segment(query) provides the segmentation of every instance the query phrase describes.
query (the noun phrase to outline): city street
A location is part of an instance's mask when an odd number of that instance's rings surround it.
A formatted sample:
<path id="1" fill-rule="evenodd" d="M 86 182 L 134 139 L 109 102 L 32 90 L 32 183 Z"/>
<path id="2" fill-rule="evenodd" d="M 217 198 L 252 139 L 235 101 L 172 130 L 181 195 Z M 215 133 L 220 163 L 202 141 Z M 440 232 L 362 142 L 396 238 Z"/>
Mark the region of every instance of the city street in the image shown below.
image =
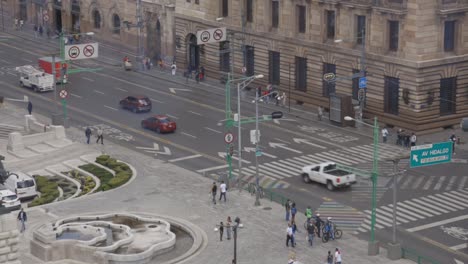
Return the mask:
<path id="1" fill-rule="evenodd" d="M 79 128 L 91 127 L 94 134 L 100 126 L 104 131 L 104 141 L 109 140 L 129 148 L 212 178 L 227 174 L 226 147 L 224 141 L 225 97 L 223 83 L 216 86 L 206 85 L 185 85 L 181 76 L 170 77 L 167 73 L 159 73 L 157 68 L 145 73 L 124 71 L 120 64 L 123 55 L 102 44 L 99 51 L 100 59 L 79 62 L 80 67 L 101 69 L 69 75 L 69 84 L 64 87 L 70 95 L 66 98 L 67 112 L 71 126 Z M 300 211 L 309 205 L 325 216 L 333 216 L 338 226 L 343 225 L 345 230 L 357 232 L 360 238 L 369 239 L 371 183 L 368 179 L 359 178 L 355 187 L 330 192 L 324 186 L 304 183 L 300 176 L 302 166 L 325 161 L 334 161 L 340 164 L 371 171 L 372 165 L 372 132 L 366 135 L 348 128 L 344 129 L 330 124 L 328 120 L 316 121 L 315 117 L 294 113 L 288 114 L 287 108 L 261 103 L 259 107 L 259 115 L 268 115 L 275 111 L 284 111 L 282 120 L 260 122 L 260 143 L 263 154 L 259 159 L 260 181 L 262 188 L 272 188 L 278 193 L 296 202 Z M 407 171 L 397 178 L 398 194 L 398 236 L 403 246 L 411 248 L 442 263 L 457 263 L 453 260 L 468 261 L 467 240 L 456 234 L 468 229 L 468 203 L 467 163 L 452 163 L 409 170 L 408 160 L 402 160 L 398 167 Z M 0 95 L 15 99 L 22 99 L 26 94 L 34 105 L 33 111 L 49 117 L 53 113 L 63 113 L 62 101 L 52 93 L 36 93 L 18 85 L 19 77 L 13 68 L 27 64 L 36 65 L 38 57 L 58 53 L 57 46 L 45 40 L 37 40 L 30 37 L 16 37 L 0 43 Z M 380 165 L 378 191 L 377 239 L 385 243 L 392 241 L 392 179 L 393 165 L 390 160 L 402 154 L 409 155 L 409 150 L 396 146 L 392 141 L 388 144 L 379 143 Z M 242 181 L 255 182 L 255 147 L 250 142 L 250 130 L 255 129 L 255 123 L 242 125 Z M 160 134 L 142 128 L 140 121 L 154 114 L 165 114 L 178 123 L 176 133 Z M 146 95 L 151 99 L 153 108 L 150 113 L 134 113 L 120 108 L 118 102 L 127 95 Z M 254 117 L 253 90 L 243 92 L 241 112 L 243 117 Z M 233 175 L 238 178 L 237 157 L 237 140 L 234 145 Z M 232 89 L 232 111 L 237 112 L 236 97 L 237 91 Z M 459 150 L 456 157 L 464 161 L 468 158 L 466 151 Z M 26 104 L 17 101 L 16 105 L 23 107 L 26 114 Z M 231 130 L 237 139 L 237 126 Z M 456 226 L 460 232 L 449 232 Z M 440 140 L 447 141 L 448 135 Z"/>

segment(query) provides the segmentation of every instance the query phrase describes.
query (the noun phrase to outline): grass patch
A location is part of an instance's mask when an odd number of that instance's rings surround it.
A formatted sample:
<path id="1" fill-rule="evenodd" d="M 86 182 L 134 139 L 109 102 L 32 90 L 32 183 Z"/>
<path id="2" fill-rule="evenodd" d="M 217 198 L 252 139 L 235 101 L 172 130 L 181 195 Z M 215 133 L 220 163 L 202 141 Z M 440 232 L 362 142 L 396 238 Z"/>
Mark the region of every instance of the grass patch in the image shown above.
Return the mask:
<path id="1" fill-rule="evenodd" d="M 111 173 L 104 169 L 93 164 L 88 164 L 78 167 L 94 175 L 99 178 L 101 182 L 100 191 L 104 191 L 116 188 L 124 184 L 129 181 L 132 175 L 132 171 L 128 165 L 122 162 L 118 162 L 116 159 L 112 158 L 108 155 L 101 155 L 96 158 L 96 162 L 114 171 L 115 173 L 115 178 Z"/>
<path id="2" fill-rule="evenodd" d="M 92 177 L 81 174 L 78 170 L 71 170 L 73 171 L 63 172 L 62 173 L 74 179 L 79 182 L 80 182 L 81 186 L 81 191 L 80 196 L 89 193 L 96 185 L 96 184 Z"/>
<path id="3" fill-rule="evenodd" d="M 58 185 L 63 191 L 63 195 L 61 198 L 61 200 L 63 200 L 67 199 L 75 194 L 77 190 L 77 186 L 70 181 L 58 176 L 55 176 L 50 179 L 50 180 L 56 182 Z"/>
<path id="4" fill-rule="evenodd" d="M 57 182 L 56 182 L 52 180 L 48 177 L 36 175 L 35 178 L 37 188 L 41 195 L 40 197 L 36 197 L 29 205 L 29 207 L 33 207 L 36 206 L 53 202 L 59 195 L 58 186 Z"/>

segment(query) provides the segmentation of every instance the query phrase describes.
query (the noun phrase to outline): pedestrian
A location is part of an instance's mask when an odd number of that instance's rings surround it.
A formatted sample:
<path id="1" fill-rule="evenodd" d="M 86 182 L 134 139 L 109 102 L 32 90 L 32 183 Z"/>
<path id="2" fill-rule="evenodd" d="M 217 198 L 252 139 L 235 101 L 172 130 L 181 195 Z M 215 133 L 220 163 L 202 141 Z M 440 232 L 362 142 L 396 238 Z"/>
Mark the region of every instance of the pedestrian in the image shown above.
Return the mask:
<path id="1" fill-rule="evenodd" d="M 39 32 L 39 36 L 42 37 L 43 35 L 43 29 L 42 25 L 39 25 L 38 32 Z"/>
<path id="2" fill-rule="evenodd" d="M 295 216 L 297 212 L 296 204 L 293 202 L 292 201 L 291 210 L 291 221 L 295 221 Z"/>
<path id="3" fill-rule="evenodd" d="M 396 144 L 399 145 L 403 146 L 403 131 L 400 127 L 397 131 L 397 139 Z"/>
<path id="4" fill-rule="evenodd" d="M 291 242 L 292 247 L 295 247 L 294 243 L 293 232 L 291 224 L 288 224 L 288 226 L 286 232 L 287 237 L 286 240 L 286 246 L 289 247 L 289 242 Z"/>
<path id="5" fill-rule="evenodd" d="M 197 69 L 195 72 L 195 79 L 197 83 L 198 84 L 200 80 L 199 72 Z"/>
<path id="6" fill-rule="evenodd" d="M 173 76 L 175 76 L 177 68 L 175 61 L 174 61 L 171 66 L 171 71 Z"/>
<path id="7" fill-rule="evenodd" d="M 222 241 L 224 230 L 224 226 L 223 222 L 220 222 L 219 232 L 220 236 L 220 241 Z"/>
<path id="8" fill-rule="evenodd" d="M 98 141 L 101 140 L 101 144 L 103 144 L 103 132 L 102 128 L 98 128 L 97 133 L 97 138 L 96 143 L 100 142 Z"/>
<path id="9" fill-rule="evenodd" d="M 17 218 L 20 222 L 21 225 L 20 230 L 21 233 L 25 231 L 26 229 L 25 223 L 27 220 L 27 216 L 26 211 L 25 213 L 22 207 L 20 211 L 18 214 Z"/>
<path id="10" fill-rule="evenodd" d="M 200 80 L 203 81 L 205 80 L 205 69 L 202 65 L 200 68 Z"/>
<path id="11" fill-rule="evenodd" d="M 318 106 L 318 120 L 321 121 L 322 121 L 323 114 L 323 110 L 322 106 Z"/>
<path id="12" fill-rule="evenodd" d="M 216 182 L 213 182 L 211 189 L 212 201 L 215 205 L 216 204 L 216 200 L 217 188 Z"/>
<path id="13" fill-rule="evenodd" d="M 286 105 L 286 95 L 284 91 L 281 96 L 282 102 L 282 106 L 285 107 Z"/>
<path id="14" fill-rule="evenodd" d="M 146 57 L 146 64 L 147 70 L 150 70 L 151 68 L 151 61 L 149 57 Z"/>
<path id="15" fill-rule="evenodd" d="M 340 250 L 337 248 L 336 247 L 335 256 L 335 264 L 341 264 L 342 262 L 342 258 Z"/>
<path id="16" fill-rule="evenodd" d="M 333 254 L 332 256 L 331 251 L 328 251 L 328 254 L 326 260 L 326 264 L 333 264 Z"/>
<path id="17" fill-rule="evenodd" d="M 228 216 L 226 222 L 226 230 L 227 240 L 230 240 L 231 238 L 231 230 L 232 232 L 231 225 L 232 223 L 231 218 L 232 217 Z"/>
<path id="18" fill-rule="evenodd" d="M 321 238 L 321 226 L 323 223 L 323 222 L 320 217 L 320 215 L 318 212 L 315 217 L 315 224 L 317 228 L 317 234 L 318 238 Z"/>
<path id="19" fill-rule="evenodd" d="M 22 19 L 20 19 L 19 23 L 19 27 L 21 31 L 22 29 L 24 24 L 24 20 Z"/>
<path id="20" fill-rule="evenodd" d="M 35 24 L 33 28 L 34 32 L 34 35 L 36 39 L 38 36 L 38 26 Z"/>
<path id="21" fill-rule="evenodd" d="M 267 104 L 269 104 L 270 100 L 270 96 L 268 92 L 268 90 L 264 91 L 263 94 L 264 102 Z"/>
<path id="22" fill-rule="evenodd" d="M 226 196 L 227 186 L 224 182 L 223 180 L 220 185 L 220 195 L 219 199 L 221 202 L 221 198 L 224 197 L 224 202 L 226 202 Z"/>
<path id="23" fill-rule="evenodd" d="M 382 133 L 383 143 L 387 143 L 387 138 L 389 134 L 389 133 L 386 127 L 384 127 L 381 132 Z"/>
<path id="24" fill-rule="evenodd" d="M 257 89 L 257 96 L 259 99 L 262 95 L 262 90 L 261 86 L 258 86 Z"/>
<path id="25" fill-rule="evenodd" d="M 286 221 L 288 221 L 289 223 L 290 218 L 291 206 L 291 202 L 288 198 L 285 204 L 286 216 Z"/>
<path id="26" fill-rule="evenodd" d="M 47 27 L 46 32 L 47 38 L 50 39 L 52 33 L 49 27 L 48 29 Z"/>
<path id="27" fill-rule="evenodd" d="M 161 71 L 162 71 L 164 67 L 164 63 L 161 57 L 158 62 L 159 67 Z"/>
<path id="28" fill-rule="evenodd" d="M 449 138 L 449 139 L 452 143 L 452 151 L 453 155 L 457 154 L 455 152 L 455 147 L 457 139 L 456 135 L 454 134 L 452 134 Z"/>
<path id="29" fill-rule="evenodd" d="M 411 147 L 416 146 L 417 137 L 416 136 L 414 132 L 413 132 L 410 139 Z"/>
<path id="30" fill-rule="evenodd" d="M 90 139 L 92 132 L 90 128 L 88 126 L 85 131 L 85 135 L 87 139 L 87 144 L 91 143 L 90 142 Z"/>
<path id="31" fill-rule="evenodd" d="M 18 22 L 19 22 L 18 18 L 15 18 L 14 21 L 15 30 L 18 30 Z"/>
<path id="32" fill-rule="evenodd" d="M 313 215 L 312 210 L 310 206 L 307 206 L 305 213 L 305 215 L 307 219 L 307 223 L 309 224 L 311 219 Z"/>
<path id="33" fill-rule="evenodd" d="M 276 99 L 275 105 L 278 106 L 281 99 L 282 99 L 280 94 L 278 93 L 276 93 L 275 97 L 274 95 L 275 101 Z"/>
<path id="34" fill-rule="evenodd" d="M 32 101 L 29 101 L 27 107 L 27 109 L 30 116 L 32 113 L 33 106 L 31 102 Z"/>
<path id="35" fill-rule="evenodd" d="M 310 222 L 307 227 L 308 240 L 311 247 L 312 245 L 313 247 L 313 241 L 314 237 L 317 232 L 316 229 L 316 225 L 315 227 L 314 223 Z"/>

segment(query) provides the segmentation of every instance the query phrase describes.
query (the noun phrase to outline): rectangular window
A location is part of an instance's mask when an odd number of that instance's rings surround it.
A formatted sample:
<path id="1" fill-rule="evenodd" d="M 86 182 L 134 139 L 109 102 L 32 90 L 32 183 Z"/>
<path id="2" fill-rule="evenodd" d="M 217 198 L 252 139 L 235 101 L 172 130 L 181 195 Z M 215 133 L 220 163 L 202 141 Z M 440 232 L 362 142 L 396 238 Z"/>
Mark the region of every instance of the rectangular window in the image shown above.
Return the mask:
<path id="1" fill-rule="evenodd" d="M 252 46 L 247 46 L 246 44 L 245 48 L 246 56 L 246 76 L 253 76 L 255 71 L 254 70 L 254 65 L 255 67 L 254 60 L 254 47 Z"/>
<path id="2" fill-rule="evenodd" d="M 456 112 L 456 96 L 457 80 L 456 76 L 451 78 L 445 78 L 440 80 L 440 115 L 446 115 L 455 114 Z"/>
<path id="3" fill-rule="evenodd" d="M 399 115 L 399 78 L 397 78 L 385 76 L 384 85 L 384 112 L 387 113 L 395 115 Z"/>
<path id="4" fill-rule="evenodd" d="M 220 71 L 225 72 L 230 72 L 230 46 L 228 41 L 224 41 L 219 43 L 220 61 Z"/>
<path id="5" fill-rule="evenodd" d="M 335 11 L 329 10 L 327 10 L 326 12 L 326 16 L 327 22 L 326 20 L 327 32 L 327 38 L 332 39 L 334 39 L 335 35 Z"/>
<path id="6" fill-rule="evenodd" d="M 455 45 L 455 21 L 445 21 L 444 34 L 444 51 L 448 52 L 449 51 L 454 51 Z"/>
<path id="7" fill-rule="evenodd" d="M 306 92 L 307 90 L 307 58 L 299 57 L 295 57 L 295 89 L 301 91 Z"/>
<path id="8" fill-rule="evenodd" d="M 280 53 L 275 51 L 269 51 L 269 82 L 274 85 L 279 85 L 280 81 Z"/>
<path id="9" fill-rule="evenodd" d="M 253 22 L 253 0 L 246 0 L 246 21 L 249 22 Z"/>
<path id="10" fill-rule="evenodd" d="M 272 27 L 274 28 L 278 28 L 279 24 L 279 1 L 277 0 L 273 0 L 272 3 L 271 7 L 272 23 Z"/>
<path id="11" fill-rule="evenodd" d="M 329 97 L 331 93 L 332 94 L 335 94 L 335 82 L 330 82 L 323 80 L 322 81 L 322 95 L 325 97 Z M 336 65 L 334 64 L 324 63 L 323 66 L 323 74 L 330 73 L 336 74 Z"/>
<path id="12" fill-rule="evenodd" d="M 221 16 L 223 17 L 227 17 L 229 14 L 229 10 L 228 3 L 229 5 L 229 0 L 220 0 L 221 2 Z"/>
<path id="13" fill-rule="evenodd" d="M 363 44 L 365 40 L 366 26 L 366 16 L 357 16 L 357 25 L 356 38 L 357 44 Z"/>
<path id="14" fill-rule="evenodd" d="M 306 7 L 301 5 L 297 5 L 298 30 L 299 33 L 305 33 L 306 29 Z"/>
<path id="15" fill-rule="evenodd" d="M 356 77 L 352 79 L 352 97 L 354 100 L 358 100 L 359 84 L 359 78 L 361 77 Z M 353 70 L 353 74 L 356 74 L 360 72 L 360 70 L 354 69 Z"/>
<path id="16" fill-rule="evenodd" d="M 398 50 L 399 34 L 399 21 L 389 21 L 389 50 L 392 51 L 396 51 Z"/>

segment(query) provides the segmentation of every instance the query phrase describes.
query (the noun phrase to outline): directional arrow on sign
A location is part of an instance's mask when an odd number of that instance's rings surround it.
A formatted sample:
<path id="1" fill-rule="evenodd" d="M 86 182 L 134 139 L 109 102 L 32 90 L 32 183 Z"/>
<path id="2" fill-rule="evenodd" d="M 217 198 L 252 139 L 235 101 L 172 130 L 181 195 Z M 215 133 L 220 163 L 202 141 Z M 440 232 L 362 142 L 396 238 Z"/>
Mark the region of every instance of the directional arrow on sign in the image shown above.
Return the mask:
<path id="1" fill-rule="evenodd" d="M 254 153 L 256 152 L 256 148 L 252 147 L 244 147 L 244 151 L 250 153 L 250 152 L 254 152 Z M 266 156 L 272 158 L 272 159 L 276 159 L 278 157 L 264 152 L 262 152 L 262 156 Z"/>
<path id="2" fill-rule="evenodd" d="M 279 143 L 275 143 L 269 142 L 270 147 L 275 148 L 280 148 L 291 151 L 292 152 L 298 153 L 302 153 L 301 151 L 286 147 L 286 145 L 284 144 Z"/>
<path id="3" fill-rule="evenodd" d="M 322 149 L 326 149 L 326 147 L 312 143 L 305 139 L 295 138 L 293 138 L 293 141 L 300 144 L 305 144 L 317 147 Z"/>
<path id="4" fill-rule="evenodd" d="M 220 156 L 222 158 L 226 158 L 226 155 L 228 155 L 224 152 L 218 152 L 218 156 Z M 246 160 L 242 159 L 241 159 L 243 163 L 249 164 L 252 163 Z M 233 156 L 230 158 L 237 160 L 239 160 L 239 158 Z"/>
<path id="5" fill-rule="evenodd" d="M 413 160 L 417 162 L 418 162 L 418 155 L 413 155 Z"/>
<path id="6" fill-rule="evenodd" d="M 148 147 L 137 147 L 135 148 L 140 149 L 146 152 L 151 153 L 156 155 L 159 154 L 166 155 L 170 155 L 172 154 L 169 148 L 164 146 L 163 149 L 163 151 L 160 151 L 160 148 L 158 144 L 157 143 L 153 143 L 153 147 L 152 148 Z"/>
<path id="7" fill-rule="evenodd" d="M 173 88 L 169 88 L 170 92 L 174 94 L 176 94 L 176 91 L 192 91 L 189 89 L 185 89 Z"/>

